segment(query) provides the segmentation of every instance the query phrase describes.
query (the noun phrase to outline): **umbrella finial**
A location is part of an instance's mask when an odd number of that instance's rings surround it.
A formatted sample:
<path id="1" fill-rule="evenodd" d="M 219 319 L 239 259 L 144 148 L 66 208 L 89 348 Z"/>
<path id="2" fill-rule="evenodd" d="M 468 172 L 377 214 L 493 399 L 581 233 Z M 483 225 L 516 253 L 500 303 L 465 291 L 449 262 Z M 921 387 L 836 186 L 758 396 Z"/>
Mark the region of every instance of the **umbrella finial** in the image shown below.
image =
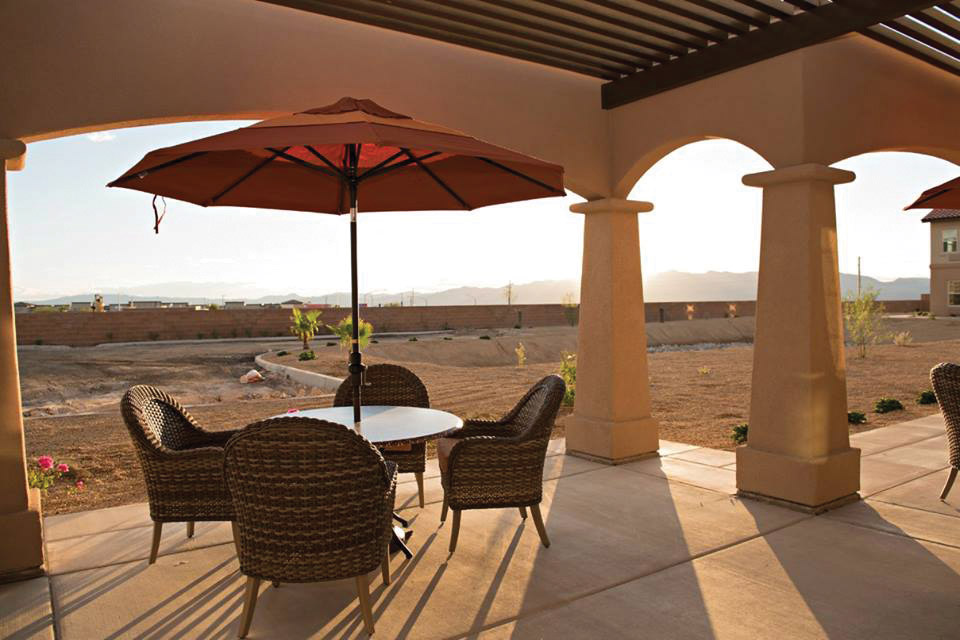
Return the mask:
<path id="1" fill-rule="evenodd" d="M 368 99 L 358 99 L 351 97 L 343 97 L 335 103 L 328 105 L 304 111 L 299 113 L 306 114 L 329 115 L 359 111 L 376 117 L 400 119 L 411 119 L 410 117 L 390 110 L 383 107 L 372 100 Z"/>

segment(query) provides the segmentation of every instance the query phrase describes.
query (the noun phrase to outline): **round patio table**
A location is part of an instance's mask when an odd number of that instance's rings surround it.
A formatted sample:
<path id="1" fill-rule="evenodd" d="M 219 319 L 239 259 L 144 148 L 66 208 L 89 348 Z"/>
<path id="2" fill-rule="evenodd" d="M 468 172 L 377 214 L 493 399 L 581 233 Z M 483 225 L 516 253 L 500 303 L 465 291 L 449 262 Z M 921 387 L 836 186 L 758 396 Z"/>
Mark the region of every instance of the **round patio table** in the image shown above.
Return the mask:
<path id="1" fill-rule="evenodd" d="M 384 406 L 361 406 L 361 422 L 353 424 L 353 406 L 347 406 L 297 410 L 275 417 L 308 417 L 353 427 L 356 432 L 375 445 L 384 446 L 413 445 L 448 435 L 463 427 L 463 420 L 454 414 L 429 408 Z M 395 513 L 394 518 L 402 525 L 393 527 L 393 545 L 408 558 L 412 558 L 412 553 L 405 544 L 406 539 L 412 534 L 407 521 Z"/>

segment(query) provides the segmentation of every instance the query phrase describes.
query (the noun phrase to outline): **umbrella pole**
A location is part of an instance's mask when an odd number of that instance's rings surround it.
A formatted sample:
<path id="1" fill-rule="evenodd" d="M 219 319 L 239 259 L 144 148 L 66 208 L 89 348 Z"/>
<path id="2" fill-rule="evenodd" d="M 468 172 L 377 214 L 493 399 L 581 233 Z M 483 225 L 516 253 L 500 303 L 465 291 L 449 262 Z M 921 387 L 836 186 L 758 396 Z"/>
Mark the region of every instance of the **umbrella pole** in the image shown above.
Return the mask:
<path id="1" fill-rule="evenodd" d="M 349 369 L 353 391 L 353 404 L 354 422 L 358 424 L 361 420 L 361 387 L 364 368 L 359 346 L 359 311 L 358 288 L 357 237 L 357 183 L 353 178 L 349 184 L 350 206 L 351 282 L 352 330 L 351 350 L 349 362 Z"/>

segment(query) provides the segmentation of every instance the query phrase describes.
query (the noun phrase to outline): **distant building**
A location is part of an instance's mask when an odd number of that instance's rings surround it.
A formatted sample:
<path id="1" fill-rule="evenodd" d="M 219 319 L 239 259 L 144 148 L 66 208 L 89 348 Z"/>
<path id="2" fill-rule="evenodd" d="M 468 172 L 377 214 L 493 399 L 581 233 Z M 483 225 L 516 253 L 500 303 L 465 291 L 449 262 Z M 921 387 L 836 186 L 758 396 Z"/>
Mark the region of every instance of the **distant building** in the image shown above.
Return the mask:
<path id="1" fill-rule="evenodd" d="M 226 301 L 223 308 L 228 310 L 233 309 L 243 309 L 246 305 L 244 301 Z"/>
<path id="2" fill-rule="evenodd" d="M 91 311 L 92 307 L 91 302 L 77 302 L 75 301 L 70 303 L 69 311 L 74 312 L 81 311 Z"/>
<path id="3" fill-rule="evenodd" d="M 304 305 L 304 302 L 296 299 L 289 299 L 291 300 L 284 301 L 280 303 L 281 308 L 287 309 L 291 309 L 296 307 L 298 308 Z"/>
<path id="4" fill-rule="evenodd" d="M 930 287 L 930 312 L 936 315 L 960 315 L 960 209 L 934 209 L 921 220 L 930 224 L 931 238 Z"/>
<path id="5" fill-rule="evenodd" d="M 134 309 L 159 309 L 164 307 L 163 303 L 159 300 L 139 300 L 135 301 L 130 301 L 129 308 Z"/>
<path id="6" fill-rule="evenodd" d="M 15 302 L 14 307 L 15 313 L 26 313 L 30 311 L 33 305 L 25 302 Z"/>

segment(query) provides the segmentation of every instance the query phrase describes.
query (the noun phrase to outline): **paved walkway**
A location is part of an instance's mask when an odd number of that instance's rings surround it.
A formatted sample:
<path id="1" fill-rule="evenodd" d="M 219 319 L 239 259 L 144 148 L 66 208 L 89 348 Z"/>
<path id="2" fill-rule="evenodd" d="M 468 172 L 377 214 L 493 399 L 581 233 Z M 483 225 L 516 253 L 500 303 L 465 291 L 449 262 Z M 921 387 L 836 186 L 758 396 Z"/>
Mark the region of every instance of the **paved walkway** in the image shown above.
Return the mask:
<path id="1" fill-rule="evenodd" d="M 447 554 L 449 526 L 439 526 L 441 490 L 435 465 L 428 474 L 426 509 L 417 509 L 413 476 L 404 476 L 397 499 L 414 523 L 413 560 L 392 559 L 393 584 L 384 588 L 378 573 L 371 580 L 377 638 L 426 638 L 955 638 L 960 636 L 960 488 L 944 503 L 937 499 L 946 474 L 946 443 L 939 415 L 853 436 L 854 446 L 862 447 L 862 501 L 817 517 L 735 497 L 734 454 L 663 441 L 660 457 L 613 468 L 562 455 L 563 441 L 554 442 L 545 469 L 544 515 L 553 546 L 542 549 L 532 522 L 522 522 L 516 509 L 464 512 L 457 553 Z M 0 587 L 0 638 L 235 638 L 242 586 L 228 524 L 198 523 L 195 539 L 186 540 L 183 525 L 167 525 L 157 565 L 146 565 L 151 529 L 145 503 L 46 518 L 49 576 Z M 250 638 L 327 638 L 363 636 L 352 580 L 261 589 Z"/>

